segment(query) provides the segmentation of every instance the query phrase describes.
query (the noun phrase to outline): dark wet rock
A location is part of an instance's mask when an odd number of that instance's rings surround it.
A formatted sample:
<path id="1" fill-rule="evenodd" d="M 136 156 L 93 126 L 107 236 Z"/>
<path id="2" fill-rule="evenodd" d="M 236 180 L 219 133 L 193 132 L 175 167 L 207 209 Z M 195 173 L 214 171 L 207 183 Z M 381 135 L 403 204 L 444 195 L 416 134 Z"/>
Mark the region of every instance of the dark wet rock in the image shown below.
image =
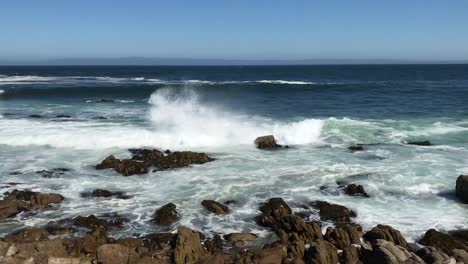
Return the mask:
<path id="1" fill-rule="evenodd" d="M 281 145 L 278 145 L 273 135 L 269 135 L 265 136 L 257 137 L 254 142 L 258 149 L 269 149 L 281 147 Z"/>
<path id="2" fill-rule="evenodd" d="M 80 216 L 73 218 L 73 223 L 75 226 L 84 227 L 92 230 L 96 230 L 100 228 L 103 228 L 104 230 L 108 229 L 109 225 L 108 221 L 104 219 L 99 218 L 93 215 L 90 215 L 86 217 Z"/>
<path id="3" fill-rule="evenodd" d="M 39 229 L 24 229 L 26 230 L 22 230 L 14 232 L 8 235 L 4 238 L 4 241 L 12 243 L 28 243 L 32 242 L 48 240 L 49 233 L 47 231 Z"/>
<path id="4" fill-rule="evenodd" d="M 405 239 L 398 230 L 394 229 L 390 226 L 386 225 L 381 225 L 379 224 L 364 234 L 363 238 L 368 241 L 372 243 L 373 243 L 379 239 L 389 241 L 398 246 L 404 247 L 407 248 L 408 246 L 407 242 Z"/>
<path id="5" fill-rule="evenodd" d="M 56 118 L 71 118 L 71 116 L 69 115 L 60 114 L 62 115 L 57 115 Z"/>
<path id="6" fill-rule="evenodd" d="M 113 169 L 124 176 L 128 176 L 140 174 L 144 174 L 148 173 L 149 163 L 133 160 L 123 160 L 117 159 L 112 155 L 103 160 L 100 164 L 96 165 L 96 169 L 100 170 L 105 169 Z"/>
<path id="7" fill-rule="evenodd" d="M 236 204 L 239 203 L 235 200 L 228 200 L 223 203 L 226 205 Z"/>
<path id="8" fill-rule="evenodd" d="M 264 204 L 259 208 L 265 217 L 266 216 L 279 217 L 292 214 L 292 210 L 285 201 L 281 198 L 271 198 Z"/>
<path id="9" fill-rule="evenodd" d="M 210 254 L 214 254 L 221 253 L 223 250 L 223 241 L 220 235 L 216 235 L 211 238 L 207 239 L 204 241 L 204 245 L 206 249 Z"/>
<path id="10" fill-rule="evenodd" d="M 450 263 L 455 262 L 455 259 L 446 254 L 442 251 L 436 248 L 432 247 L 424 247 L 417 251 L 416 254 L 427 263 Z"/>
<path id="11" fill-rule="evenodd" d="M 29 204 L 29 206 L 25 206 L 22 208 L 26 210 L 29 209 L 42 209 L 47 208 L 54 204 L 58 204 L 64 200 L 64 198 L 62 195 L 53 193 L 43 193 L 35 192 L 27 190 L 15 190 L 5 193 L 5 200 L 19 200 L 25 202 Z"/>
<path id="12" fill-rule="evenodd" d="M 207 154 L 188 151 L 184 151 L 180 152 L 172 152 L 166 156 L 150 161 L 158 170 L 164 170 L 177 168 L 186 167 L 193 164 L 203 164 L 209 162 L 214 161 L 214 159 L 209 157 Z"/>
<path id="13" fill-rule="evenodd" d="M 468 243 L 451 235 L 436 231 L 437 230 L 431 229 L 426 232 L 424 236 L 419 242 L 420 244 L 437 248 L 449 255 L 451 254 L 452 250 L 456 249 L 460 249 L 468 251 Z"/>
<path id="14" fill-rule="evenodd" d="M 155 222 L 159 225 L 170 225 L 176 222 L 178 218 L 178 213 L 176 209 L 176 205 L 172 203 L 169 203 L 156 210 L 154 217 L 154 222 Z"/>
<path id="15" fill-rule="evenodd" d="M 416 254 L 409 251 L 405 247 L 399 246 L 387 240 L 378 239 L 375 240 L 373 245 L 367 244 L 363 244 L 362 250 L 363 252 L 363 262 L 366 263 L 399 264 L 403 263 L 420 264 L 426 263 L 418 256 Z"/>
<path id="16" fill-rule="evenodd" d="M 364 151 L 364 147 L 363 146 L 358 144 L 359 145 L 356 145 L 348 147 L 348 149 L 352 151 L 353 152 Z"/>
<path id="17" fill-rule="evenodd" d="M 91 192 L 86 192 L 81 194 L 82 197 L 86 197 L 103 198 L 110 198 L 112 197 L 120 199 L 128 199 L 132 197 L 128 195 L 127 195 L 123 192 L 118 191 L 114 192 L 108 190 L 100 189 L 96 189 Z"/>
<path id="18" fill-rule="evenodd" d="M 338 224 L 335 228 L 331 227 L 327 228 L 326 233 L 324 239 L 331 243 L 339 249 L 344 249 L 354 244 L 360 244 L 360 239 L 362 236 L 362 227 L 356 224 L 347 223 L 343 224 Z"/>
<path id="19" fill-rule="evenodd" d="M 229 208 L 225 205 L 213 200 L 203 200 L 201 204 L 209 211 L 216 214 L 226 214 L 230 212 Z"/>
<path id="20" fill-rule="evenodd" d="M 178 228 L 177 237 L 174 248 L 174 261 L 176 264 L 191 263 L 195 263 L 202 257 L 206 254 L 206 253 L 201 243 L 199 233 L 194 231 L 186 227 L 182 226 Z"/>
<path id="21" fill-rule="evenodd" d="M 256 235 L 252 233 L 233 233 L 225 235 L 224 234 L 224 239 L 231 242 L 244 241 L 253 241 L 257 239 L 257 235 Z"/>
<path id="22" fill-rule="evenodd" d="M 362 259 L 361 251 L 360 248 L 353 246 L 347 246 L 347 247 L 343 249 L 343 250 L 339 255 L 339 263 L 344 264 L 358 264 L 362 263 L 361 259 Z"/>
<path id="23" fill-rule="evenodd" d="M 130 249 L 126 246 L 118 244 L 105 244 L 100 246 L 97 250 L 97 254 L 98 262 L 102 264 L 107 264 L 128 263 L 130 256 Z"/>
<path id="24" fill-rule="evenodd" d="M 328 220 L 336 222 L 350 222 L 350 217 L 355 217 L 356 213 L 341 205 L 333 204 L 323 201 L 319 201 L 311 203 L 311 205 L 319 210 L 319 214 L 322 221 L 326 221 Z"/>
<path id="25" fill-rule="evenodd" d="M 42 116 L 33 114 L 34 115 L 29 115 L 29 118 L 42 118 Z"/>
<path id="26" fill-rule="evenodd" d="M 336 247 L 332 244 L 322 239 L 318 239 L 317 241 L 311 242 L 309 247 L 305 254 L 305 262 L 313 264 L 334 264 L 338 263 L 338 255 Z"/>
<path id="27" fill-rule="evenodd" d="M 153 233 L 155 234 L 150 234 L 145 236 L 143 239 L 144 246 L 148 248 L 151 251 L 158 249 L 162 249 L 166 247 L 174 241 L 176 237 L 176 235 L 171 233 Z"/>
<path id="28" fill-rule="evenodd" d="M 72 227 L 62 227 L 50 225 L 49 225 L 45 227 L 45 229 L 50 235 L 59 236 L 72 234 L 76 232 L 76 231 L 77 230 Z"/>
<path id="29" fill-rule="evenodd" d="M 425 146 L 432 146 L 431 142 L 426 140 L 427 141 L 412 141 L 406 143 L 409 145 Z"/>
<path id="30" fill-rule="evenodd" d="M 468 203 L 468 175 L 461 175 L 457 178 L 456 185 L 456 195 L 462 202 L 467 203 Z"/>
<path id="31" fill-rule="evenodd" d="M 95 116 L 97 117 L 93 117 L 93 119 L 100 120 L 106 120 L 109 118 L 101 116 Z"/>
<path id="32" fill-rule="evenodd" d="M 364 188 L 362 185 L 350 184 L 348 185 L 347 185 L 345 189 L 345 193 L 352 196 L 356 196 L 369 197 L 369 196 L 364 189 Z"/>
<path id="33" fill-rule="evenodd" d="M 11 175 L 20 175 L 24 173 L 20 171 L 15 171 L 8 174 Z"/>
<path id="34" fill-rule="evenodd" d="M 46 170 L 36 171 L 35 173 L 40 175 L 44 178 L 58 178 L 65 174 L 65 173 L 70 171 L 70 169 L 64 168 L 55 168 L 51 170 Z"/>

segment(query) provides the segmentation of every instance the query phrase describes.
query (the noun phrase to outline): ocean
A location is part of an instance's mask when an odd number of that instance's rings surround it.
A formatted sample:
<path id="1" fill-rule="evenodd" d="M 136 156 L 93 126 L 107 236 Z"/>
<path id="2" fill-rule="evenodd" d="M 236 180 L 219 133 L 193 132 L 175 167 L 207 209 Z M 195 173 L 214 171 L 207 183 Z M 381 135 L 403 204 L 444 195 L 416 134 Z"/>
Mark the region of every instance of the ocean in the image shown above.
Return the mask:
<path id="1" fill-rule="evenodd" d="M 468 228 L 467 206 L 458 202 L 453 195 L 457 176 L 468 173 L 468 65 L 331 65 L 327 66 L 282 66 L 126 67 L 122 66 L 0 67 L 0 194 L 16 188 L 59 193 L 67 198 L 57 209 L 41 211 L 34 215 L 22 214 L 1 222 L 0 231 L 2 235 L 19 228 L 45 225 L 49 222 L 76 216 L 93 214 L 97 216 L 119 215 L 131 220 L 115 236 L 143 234 L 168 230 L 151 223 L 155 209 L 170 202 L 175 203 L 181 216 L 180 221 L 168 229 L 175 230 L 177 225 L 184 225 L 209 233 L 252 232 L 266 236 L 270 231 L 256 225 L 253 219 L 258 213 L 259 204 L 272 197 L 282 197 L 297 211 L 305 210 L 303 205 L 315 200 L 323 200 L 343 205 L 357 212 L 356 222 L 368 230 L 377 224 L 387 224 L 401 231 L 408 240 L 415 241 L 430 228 L 446 230 Z M 217 160 L 206 164 L 137 176 L 124 177 L 111 170 L 96 170 L 95 166 L 111 153 L 120 158 L 130 158 L 129 148 L 137 147 L 205 152 Z M 237 200 L 228 216 L 215 216 L 206 212 L 200 204 L 205 198 L 220 201 Z M 280 144 L 287 144 L 290 148 L 273 151 L 258 150 L 253 143 L 256 137 L 273 134 Z M 131 199 L 92 199 L 81 194 L 98 188 L 125 192 Z M 351 197 L 339 190 L 337 182 L 349 182 L 363 185 L 370 197 Z M 430 140 L 434 146 L 409 145 L 404 142 Z M 362 143 L 366 151 L 352 153 L 347 147 Z M 41 173 L 55 168 L 67 168 L 63 172 Z M 309 220 L 319 220 L 317 212 L 311 212 Z"/>

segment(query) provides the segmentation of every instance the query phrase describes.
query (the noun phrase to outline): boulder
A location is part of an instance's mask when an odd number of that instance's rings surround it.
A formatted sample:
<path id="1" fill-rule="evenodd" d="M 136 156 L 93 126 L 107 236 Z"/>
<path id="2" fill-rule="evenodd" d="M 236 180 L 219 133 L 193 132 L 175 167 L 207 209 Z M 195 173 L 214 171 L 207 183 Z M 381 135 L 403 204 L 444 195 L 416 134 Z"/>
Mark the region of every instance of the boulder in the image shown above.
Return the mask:
<path id="1" fill-rule="evenodd" d="M 457 178 L 456 185 L 456 195 L 462 202 L 467 203 L 468 203 L 468 175 L 461 175 Z"/>
<path id="2" fill-rule="evenodd" d="M 310 246 L 305 254 L 305 262 L 312 264 L 338 264 L 338 255 L 336 247 L 332 244 L 322 239 L 319 239 L 309 244 Z"/>
<path id="3" fill-rule="evenodd" d="M 130 253 L 130 251 L 128 247 L 118 244 L 105 244 L 100 246 L 97 250 L 97 256 L 99 263 L 106 264 L 127 264 L 129 259 Z"/>
<path id="4" fill-rule="evenodd" d="M 347 246 L 347 247 L 343 249 L 343 250 L 339 256 L 339 263 L 346 264 L 358 264 L 363 262 L 361 260 L 362 258 L 361 252 L 359 248 L 354 246 Z"/>
<path id="5" fill-rule="evenodd" d="M 426 140 L 427 141 L 412 141 L 406 143 L 409 145 L 425 146 L 432 146 L 431 142 Z"/>
<path id="6" fill-rule="evenodd" d="M 461 263 L 468 263 L 468 252 L 464 250 L 460 249 L 453 249 L 450 255 L 455 258 L 456 262 Z"/>
<path id="7" fill-rule="evenodd" d="M 283 216 L 292 214 L 292 210 L 285 201 L 281 198 L 271 198 L 264 204 L 259 208 L 263 215 L 269 217 L 269 216 L 277 218 Z"/>
<path id="8" fill-rule="evenodd" d="M 8 235 L 4 238 L 5 241 L 11 243 L 27 243 L 41 241 L 48 240 L 49 233 L 47 231 L 39 229 L 26 229 L 24 230 L 16 231 Z"/>
<path id="9" fill-rule="evenodd" d="M 439 232 L 433 229 L 431 229 L 426 232 L 424 236 L 419 242 L 420 244 L 437 248 L 441 250 L 449 256 L 454 249 L 460 249 L 468 251 L 468 243 L 453 236 L 445 233 Z"/>
<path id="10" fill-rule="evenodd" d="M 354 217 L 355 213 L 347 208 L 343 206 L 335 204 L 333 204 L 323 201 L 318 201 L 314 203 L 311 203 L 311 205 L 319 209 L 319 214 L 322 221 L 326 221 L 328 220 L 333 221 L 338 223 L 341 222 L 350 222 L 350 217 Z"/>
<path id="11" fill-rule="evenodd" d="M 373 243 L 380 239 L 381 240 L 385 240 L 391 242 L 396 245 L 399 246 L 407 248 L 408 246 L 407 242 L 405 239 L 398 230 L 394 229 L 390 226 L 386 225 L 381 225 L 379 224 L 364 234 L 363 238 L 368 241 L 372 243 Z"/>
<path id="12" fill-rule="evenodd" d="M 372 246 L 367 247 L 363 247 L 363 263 L 399 264 L 403 263 L 414 264 L 423 264 L 425 263 L 420 257 L 413 253 L 408 251 L 405 247 L 398 246 L 387 240 L 377 239 Z"/>
<path id="13" fill-rule="evenodd" d="M 257 137 L 254 142 L 258 149 L 269 149 L 281 147 L 281 145 L 278 145 L 273 135 L 269 135 L 265 136 Z"/>
<path id="14" fill-rule="evenodd" d="M 364 188 L 362 185 L 350 184 L 348 185 L 347 185 L 345 189 L 345 193 L 351 196 L 356 196 L 369 197 L 369 196 L 364 189 Z"/>
<path id="15" fill-rule="evenodd" d="M 252 263 L 261 264 L 282 264 L 287 255 L 287 251 L 284 245 L 278 245 L 273 247 L 265 248 L 256 253 L 254 257 L 254 262 Z"/>
<path id="16" fill-rule="evenodd" d="M 50 207 L 53 204 L 57 204 L 63 201 L 64 199 L 63 195 L 52 193 L 43 193 L 35 192 L 27 190 L 15 190 L 5 193 L 6 197 L 5 200 L 18 200 L 23 201 L 29 203 L 30 209 L 41 209 Z"/>
<path id="17" fill-rule="evenodd" d="M 153 233 L 155 234 L 150 234 L 145 236 L 143 240 L 144 246 L 146 247 L 151 251 L 158 249 L 162 249 L 166 247 L 175 240 L 176 235 L 171 233 Z"/>
<path id="18" fill-rule="evenodd" d="M 177 168 L 186 167 L 193 164 L 202 164 L 213 161 L 215 160 L 207 155 L 208 154 L 188 151 L 182 151 L 180 152 L 173 152 L 165 156 L 151 160 L 151 163 L 159 170 L 165 170 Z"/>
<path id="19" fill-rule="evenodd" d="M 159 225 L 170 225 L 176 222 L 178 218 L 178 213 L 176 209 L 176 205 L 172 203 L 169 203 L 156 210 L 154 217 L 154 222 L 158 224 Z"/>
<path id="20" fill-rule="evenodd" d="M 347 247 L 351 246 L 353 244 L 360 244 L 360 239 L 362 236 L 362 227 L 356 224 L 346 223 L 344 224 L 340 224 L 335 227 L 337 228 L 328 227 L 325 234 L 324 239 L 333 244 L 337 248 L 342 250 Z"/>
<path id="21" fill-rule="evenodd" d="M 100 170 L 105 169 L 113 169 L 124 176 L 128 176 L 140 174 L 144 174 L 148 173 L 149 163 L 133 160 L 122 160 L 115 158 L 112 154 L 100 163 L 101 164 L 96 165 L 96 169 Z"/>
<path id="22" fill-rule="evenodd" d="M 213 200 L 203 200 L 201 204 L 209 211 L 216 214 L 226 214 L 230 212 L 229 208 L 225 205 Z"/>
<path id="23" fill-rule="evenodd" d="M 449 256 L 442 251 L 436 248 L 432 247 L 424 247 L 417 251 L 416 254 L 427 263 L 451 263 L 455 264 L 455 259 Z"/>
<path id="24" fill-rule="evenodd" d="M 80 216 L 73 218 L 73 225 L 81 227 L 85 227 L 92 230 L 96 230 L 100 228 L 107 229 L 108 229 L 109 225 L 109 224 L 106 220 L 98 218 L 94 215 L 90 215 L 86 217 Z"/>
<path id="25" fill-rule="evenodd" d="M 199 259 L 205 255 L 205 251 L 201 244 L 199 233 L 194 231 L 186 227 L 182 226 L 178 228 L 177 237 L 175 244 L 174 251 L 174 261 L 176 264 L 191 263 L 196 263 Z"/>
<path id="26" fill-rule="evenodd" d="M 256 235 L 252 233 L 233 233 L 225 235 L 224 234 L 224 239 L 231 242 L 244 241 L 253 241 L 257 239 L 257 235 Z"/>
<path id="27" fill-rule="evenodd" d="M 21 206 L 20 202 L 13 200 L 0 200 L 0 219 L 12 217 L 20 213 L 24 207 Z"/>
<path id="28" fill-rule="evenodd" d="M 223 249 L 223 243 L 222 239 L 220 235 L 216 235 L 212 238 L 205 240 L 204 245 L 207 251 L 211 254 L 213 254 L 222 253 Z"/>
<path id="29" fill-rule="evenodd" d="M 353 152 L 362 151 L 364 151 L 364 147 L 361 145 L 353 145 L 355 146 L 351 146 L 347 148 Z"/>

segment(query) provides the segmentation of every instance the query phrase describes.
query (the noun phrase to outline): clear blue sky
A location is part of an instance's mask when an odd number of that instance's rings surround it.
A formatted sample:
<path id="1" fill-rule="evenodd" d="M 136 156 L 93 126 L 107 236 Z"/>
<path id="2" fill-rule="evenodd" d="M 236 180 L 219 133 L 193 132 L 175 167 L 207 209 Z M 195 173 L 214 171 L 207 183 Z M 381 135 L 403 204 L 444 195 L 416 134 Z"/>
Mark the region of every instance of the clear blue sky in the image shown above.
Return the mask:
<path id="1" fill-rule="evenodd" d="M 128 56 L 196 58 L 255 59 L 416 59 L 443 60 L 468 60 L 468 0 L 362 0 L 280 1 L 212 0 L 183 1 L 173 0 L 72 0 L 4 0 L 0 6 L 0 58 L 124 57 Z"/>

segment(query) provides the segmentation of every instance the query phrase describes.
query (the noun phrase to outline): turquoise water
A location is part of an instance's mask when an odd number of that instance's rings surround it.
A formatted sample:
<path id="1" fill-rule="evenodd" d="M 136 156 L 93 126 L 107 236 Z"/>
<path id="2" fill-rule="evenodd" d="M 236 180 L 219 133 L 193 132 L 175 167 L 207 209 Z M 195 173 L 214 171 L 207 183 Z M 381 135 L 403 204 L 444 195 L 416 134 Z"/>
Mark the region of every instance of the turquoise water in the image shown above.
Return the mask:
<path id="1" fill-rule="evenodd" d="M 453 199 L 455 177 L 468 172 L 468 65 L 392 65 L 386 66 L 302 66 L 280 67 L 0 67 L 0 156 L 0 179 L 2 183 L 17 182 L 19 186 L 1 186 L 2 193 L 14 188 L 29 188 L 34 190 L 61 193 L 67 198 L 59 209 L 41 212 L 33 217 L 22 215 L 1 223 L 0 232 L 7 232 L 14 228 L 42 225 L 50 221 L 79 215 L 117 213 L 132 220 L 118 235 L 138 234 L 163 230 L 149 222 L 155 209 L 169 202 L 177 204 L 182 217 L 179 223 L 207 232 L 251 231 L 266 234 L 266 230 L 257 226 L 252 219 L 258 212 L 258 204 L 274 196 L 282 196 L 297 210 L 301 210 L 303 204 L 319 199 L 346 205 L 358 212 L 357 222 L 368 228 L 378 223 L 389 224 L 402 231 L 410 240 L 422 235 L 428 228 L 451 229 L 468 227 L 466 206 Z M 111 171 L 96 171 L 93 166 L 110 154 L 129 158 L 126 149 L 133 147 L 152 147 L 164 149 L 204 151 L 216 158 L 215 162 L 188 168 L 131 177 L 122 177 Z M 203 199 L 238 200 L 229 216 L 217 217 L 206 213 L 200 204 Z M 274 134 L 280 143 L 290 145 L 290 149 L 278 151 L 260 151 L 253 146 L 253 139 L 264 134 Z M 102 188 L 127 192 L 133 197 L 127 200 L 83 198 L 80 193 Z M 336 181 L 344 181 L 363 184 L 371 198 L 367 199 L 347 196 L 338 191 Z M 44 178 L 34 172 L 61 167 L 72 169 L 57 178 Z M 430 140 L 435 146 L 425 147 L 403 144 L 412 140 Z M 352 153 L 346 148 L 356 143 L 363 144 L 367 151 Z M 57 118 L 57 114 L 71 117 Z M 318 218 L 314 212 L 310 220 Z M 28 117 L 35 114 L 43 118 Z M 19 170 L 23 174 L 11 175 Z"/>

